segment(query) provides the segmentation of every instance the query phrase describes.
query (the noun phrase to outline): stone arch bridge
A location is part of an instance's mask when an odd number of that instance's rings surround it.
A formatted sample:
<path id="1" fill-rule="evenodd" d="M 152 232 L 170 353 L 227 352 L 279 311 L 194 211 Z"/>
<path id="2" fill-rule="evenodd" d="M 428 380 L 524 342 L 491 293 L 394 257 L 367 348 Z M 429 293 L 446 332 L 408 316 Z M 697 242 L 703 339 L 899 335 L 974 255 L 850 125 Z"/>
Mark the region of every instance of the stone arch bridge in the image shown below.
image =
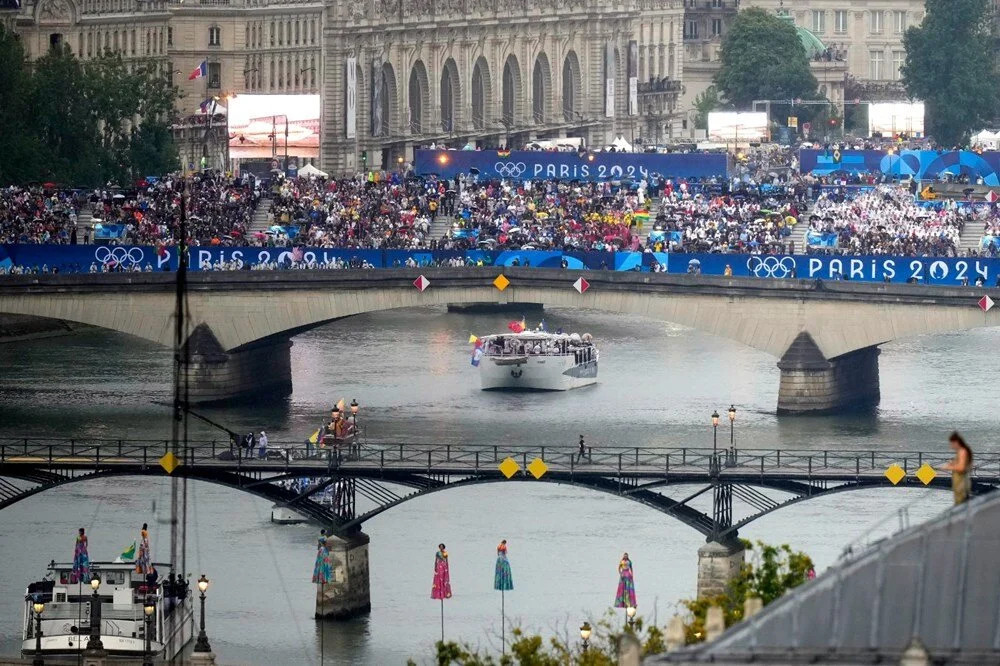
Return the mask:
<path id="1" fill-rule="evenodd" d="M 230 400 L 267 391 L 291 391 L 290 340 L 295 334 L 346 316 L 397 308 L 468 303 L 541 303 L 548 306 L 583 308 L 655 318 L 733 340 L 775 356 L 781 373 L 777 405 L 778 413 L 816 413 L 877 404 L 879 399 L 878 346 L 898 338 L 1000 325 L 1000 308 L 985 312 L 976 304 L 987 291 L 1000 301 L 1000 293 L 982 288 L 767 279 L 600 271 L 565 271 L 556 269 L 471 267 L 379 270 L 192 272 L 188 273 L 189 361 L 186 368 L 192 404 Z M 173 273 L 132 273 L 124 274 L 6 276 L 0 284 L 0 313 L 31 315 L 105 327 L 169 346 L 174 339 L 175 283 Z M 502 292 L 492 282 L 502 271 L 511 284 Z M 431 284 L 420 292 L 412 283 L 422 273 Z M 591 284 L 582 295 L 572 285 L 581 276 Z"/>

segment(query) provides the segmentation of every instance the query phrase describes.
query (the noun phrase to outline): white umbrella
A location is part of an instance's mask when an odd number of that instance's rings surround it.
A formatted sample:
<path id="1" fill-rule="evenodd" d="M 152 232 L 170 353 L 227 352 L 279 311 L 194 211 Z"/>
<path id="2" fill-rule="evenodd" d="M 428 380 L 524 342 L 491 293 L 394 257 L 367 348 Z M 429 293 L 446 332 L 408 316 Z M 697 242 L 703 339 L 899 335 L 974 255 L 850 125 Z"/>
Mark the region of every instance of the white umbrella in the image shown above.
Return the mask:
<path id="1" fill-rule="evenodd" d="M 310 177 L 327 178 L 328 174 L 322 171 L 313 165 L 312 164 L 308 164 L 298 170 L 298 177 Z"/>

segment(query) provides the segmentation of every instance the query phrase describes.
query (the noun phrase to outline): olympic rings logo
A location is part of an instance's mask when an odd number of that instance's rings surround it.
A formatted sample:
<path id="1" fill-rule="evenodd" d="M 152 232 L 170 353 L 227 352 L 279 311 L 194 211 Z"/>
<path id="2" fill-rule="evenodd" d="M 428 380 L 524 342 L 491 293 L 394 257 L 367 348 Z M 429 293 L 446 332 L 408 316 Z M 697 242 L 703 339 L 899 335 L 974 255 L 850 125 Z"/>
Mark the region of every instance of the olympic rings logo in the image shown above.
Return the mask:
<path id="1" fill-rule="evenodd" d="M 513 178 L 519 178 L 527 169 L 527 165 L 523 162 L 497 162 L 494 166 L 495 172 L 502 177 Z"/>
<path id="2" fill-rule="evenodd" d="M 136 247 L 128 248 L 120 246 L 100 246 L 95 251 L 95 260 L 104 265 L 108 265 L 112 264 L 119 265 L 134 266 L 140 264 L 144 258 L 144 252 L 142 248 Z"/>
<path id="3" fill-rule="evenodd" d="M 764 257 L 756 256 L 751 256 L 747 261 L 747 268 L 750 274 L 757 277 L 785 278 L 791 276 L 795 268 L 795 261 L 793 257 L 787 256 L 783 257 L 771 256 Z"/>

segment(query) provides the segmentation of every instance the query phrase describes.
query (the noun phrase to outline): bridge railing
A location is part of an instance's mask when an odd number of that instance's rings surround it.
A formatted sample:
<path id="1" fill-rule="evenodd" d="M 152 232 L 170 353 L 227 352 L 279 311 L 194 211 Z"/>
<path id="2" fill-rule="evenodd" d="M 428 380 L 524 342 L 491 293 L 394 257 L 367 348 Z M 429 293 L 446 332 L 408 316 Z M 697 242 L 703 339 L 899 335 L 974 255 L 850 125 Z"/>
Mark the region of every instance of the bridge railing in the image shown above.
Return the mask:
<path id="1" fill-rule="evenodd" d="M 360 443 L 349 440 L 334 448 L 319 448 L 296 442 L 269 442 L 269 455 L 265 461 L 226 441 L 193 441 L 177 452 L 178 462 L 188 465 L 258 466 L 344 469 L 374 468 L 459 474 L 492 471 L 509 456 L 523 470 L 539 457 L 550 470 L 630 474 L 660 472 L 666 475 L 702 475 L 706 473 L 806 477 L 857 475 L 870 477 L 881 475 L 893 464 L 899 465 L 907 474 L 913 474 L 925 463 L 936 469 L 952 458 L 949 452 L 729 448 L 587 446 L 582 456 L 577 447 L 524 444 L 481 445 L 384 443 Z M 0 438 L 0 464 L 93 468 L 99 466 L 130 465 L 155 466 L 172 447 L 170 440 Z M 973 477 L 1000 480 L 1000 453 L 979 453 L 974 456 Z"/>

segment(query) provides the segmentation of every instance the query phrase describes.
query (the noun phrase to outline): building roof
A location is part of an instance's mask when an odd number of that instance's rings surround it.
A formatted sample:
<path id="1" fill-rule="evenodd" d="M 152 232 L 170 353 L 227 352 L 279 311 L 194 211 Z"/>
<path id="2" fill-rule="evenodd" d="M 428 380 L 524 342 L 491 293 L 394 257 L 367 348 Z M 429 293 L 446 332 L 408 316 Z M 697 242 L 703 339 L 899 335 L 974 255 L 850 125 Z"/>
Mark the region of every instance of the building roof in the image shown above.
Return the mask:
<path id="1" fill-rule="evenodd" d="M 898 663 L 899 657 L 916 638 L 933 658 L 945 658 L 951 663 L 1000 663 L 1000 533 L 1000 493 L 993 493 L 950 510 L 938 518 L 885 539 L 863 553 L 839 563 L 817 578 L 784 596 L 749 620 L 729 628 L 717 641 L 646 661 L 652 663 L 797 663 L 817 658 L 826 663 L 871 663 L 875 655 Z"/>
<path id="2" fill-rule="evenodd" d="M 794 20 L 791 16 L 782 14 L 778 17 L 792 24 L 806 52 L 807 57 L 811 60 L 825 51 L 827 47 L 818 36 L 809 30 L 803 27 L 794 24 Z"/>

